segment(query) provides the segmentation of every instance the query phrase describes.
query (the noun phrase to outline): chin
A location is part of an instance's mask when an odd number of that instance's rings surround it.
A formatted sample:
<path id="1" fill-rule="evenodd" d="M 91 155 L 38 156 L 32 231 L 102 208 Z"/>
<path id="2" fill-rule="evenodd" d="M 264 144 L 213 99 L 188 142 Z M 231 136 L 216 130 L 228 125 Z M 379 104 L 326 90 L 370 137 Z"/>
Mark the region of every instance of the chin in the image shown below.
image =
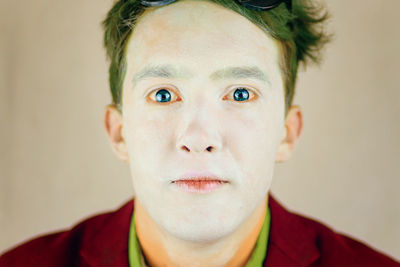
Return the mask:
<path id="1" fill-rule="evenodd" d="M 160 188 L 158 195 L 143 194 L 143 205 L 158 226 L 175 238 L 189 242 L 198 243 L 204 243 L 216 241 L 233 233 L 246 219 L 250 214 L 252 209 L 247 207 L 252 205 L 238 196 L 238 192 L 229 187 L 217 192 L 200 196 L 172 190 L 168 188 Z"/>
<path id="2" fill-rule="evenodd" d="M 210 220 L 206 218 L 201 218 L 201 220 L 195 223 L 191 223 L 183 222 L 179 220 L 171 220 L 168 222 L 164 222 L 163 226 L 170 234 L 176 238 L 189 242 L 196 243 L 209 243 L 214 242 L 232 233 L 236 229 L 237 225 L 236 221 L 228 220 L 230 221 L 217 222 Z"/>
<path id="3" fill-rule="evenodd" d="M 176 238 L 190 242 L 197 243 L 204 243 L 213 242 L 229 235 L 236 230 L 245 219 L 247 214 L 245 214 L 238 209 L 237 210 L 237 205 L 230 205 L 229 209 L 223 200 L 219 205 L 210 205 L 211 202 L 206 201 L 209 203 L 205 205 L 193 205 L 193 203 L 188 203 L 184 205 L 166 210 L 160 211 L 158 218 L 160 218 L 158 222 L 161 227 L 165 229 L 168 233 Z"/>

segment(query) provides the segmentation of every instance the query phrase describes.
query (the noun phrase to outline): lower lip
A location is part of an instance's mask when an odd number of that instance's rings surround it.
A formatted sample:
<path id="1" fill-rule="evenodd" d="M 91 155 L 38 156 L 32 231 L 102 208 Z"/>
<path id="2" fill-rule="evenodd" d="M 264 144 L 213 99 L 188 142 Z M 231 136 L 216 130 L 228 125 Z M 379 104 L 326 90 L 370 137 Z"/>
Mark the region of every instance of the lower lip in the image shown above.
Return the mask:
<path id="1" fill-rule="evenodd" d="M 215 180 L 181 180 L 173 182 L 179 187 L 179 188 L 186 192 L 193 193 L 208 193 L 213 191 L 222 186 L 227 183 L 226 182 Z"/>

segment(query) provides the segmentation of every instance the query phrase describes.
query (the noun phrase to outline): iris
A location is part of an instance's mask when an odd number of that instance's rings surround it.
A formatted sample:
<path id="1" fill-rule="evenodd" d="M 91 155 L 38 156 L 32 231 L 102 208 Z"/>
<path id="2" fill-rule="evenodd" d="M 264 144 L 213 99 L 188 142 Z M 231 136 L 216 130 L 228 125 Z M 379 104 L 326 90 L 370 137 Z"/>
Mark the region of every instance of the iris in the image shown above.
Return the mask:
<path id="1" fill-rule="evenodd" d="M 249 96 L 249 94 L 247 90 L 243 88 L 239 89 L 236 89 L 234 93 L 234 99 L 239 101 L 243 101 L 248 100 Z M 246 99 L 243 99 L 244 98 Z"/>
<path id="2" fill-rule="evenodd" d="M 169 102 L 171 99 L 171 95 L 167 90 L 163 89 L 161 90 L 159 90 L 156 95 L 156 100 L 159 102 Z"/>

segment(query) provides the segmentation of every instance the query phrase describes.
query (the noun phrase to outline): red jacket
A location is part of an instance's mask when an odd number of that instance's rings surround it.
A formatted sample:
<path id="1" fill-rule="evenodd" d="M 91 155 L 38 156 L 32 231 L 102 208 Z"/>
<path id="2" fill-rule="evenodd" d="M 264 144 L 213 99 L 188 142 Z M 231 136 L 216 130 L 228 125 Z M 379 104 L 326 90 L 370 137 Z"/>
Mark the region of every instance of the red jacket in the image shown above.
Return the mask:
<path id="1" fill-rule="evenodd" d="M 101 266 L 128 267 L 128 235 L 133 206 L 133 200 L 131 200 L 115 211 L 102 214 L 89 218 L 66 231 L 51 234 L 36 238 L 8 251 L 0 257 L 0 266 L 43 266 Z M 391 258 L 351 238 L 334 232 L 329 228 L 314 220 L 289 212 L 283 207 L 270 195 L 269 202 L 271 217 L 270 232 L 266 259 L 263 266 L 272 267 L 311 266 L 358 266 L 366 267 L 371 266 L 400 267 L 400 263 L 396 262 Z"/>

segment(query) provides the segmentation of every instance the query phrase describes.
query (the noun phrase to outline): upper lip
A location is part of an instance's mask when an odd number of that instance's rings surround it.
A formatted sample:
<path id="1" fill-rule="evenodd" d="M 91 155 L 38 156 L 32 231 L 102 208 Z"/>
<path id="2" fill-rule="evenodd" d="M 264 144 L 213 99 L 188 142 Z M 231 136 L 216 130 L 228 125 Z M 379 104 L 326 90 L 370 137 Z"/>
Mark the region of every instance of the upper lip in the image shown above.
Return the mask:
<path id="1" fill-rule="evenodd" d="M 176 180 L 172 181 L 175 182 L 181 180 L 198 180 L 196 181 L 205 180 L 216 180 L 228 183 L 228 180 L 222 178 L 208 171 L 203 171 L 205 170 L 201 171 L 193 171 L 187 172 L 180 176 Z"/>

